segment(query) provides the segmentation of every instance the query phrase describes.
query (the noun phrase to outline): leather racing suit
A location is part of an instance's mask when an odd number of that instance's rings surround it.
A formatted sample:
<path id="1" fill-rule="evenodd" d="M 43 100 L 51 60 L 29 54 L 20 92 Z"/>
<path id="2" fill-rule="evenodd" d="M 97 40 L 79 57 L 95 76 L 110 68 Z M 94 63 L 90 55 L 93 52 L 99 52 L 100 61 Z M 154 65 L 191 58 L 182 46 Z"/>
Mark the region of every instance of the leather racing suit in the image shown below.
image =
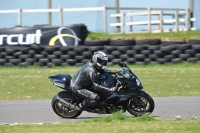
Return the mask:
<path id="1" fill-rule="evenodd" d="M 72 78 L 70 83 L 72 91 L 77 95 L 82 98 L 95 101 L 99 101 L 100 99 L 99 95 L 98 94 L 93 92 L 87 89 L 90 88 L 93 86 L 93 89 L 98 92 L 109 92 L 113 89 L 105 87 L 100 85 L 99 82 L 98 76 L 98 72 L 102 74 L 103 73 L 113 74 L 118 72 L 120 72 L 116 70 L 100 69 L 99 70 L 94 66 L 93 65 L 92 61 L 88 61 Z"/>

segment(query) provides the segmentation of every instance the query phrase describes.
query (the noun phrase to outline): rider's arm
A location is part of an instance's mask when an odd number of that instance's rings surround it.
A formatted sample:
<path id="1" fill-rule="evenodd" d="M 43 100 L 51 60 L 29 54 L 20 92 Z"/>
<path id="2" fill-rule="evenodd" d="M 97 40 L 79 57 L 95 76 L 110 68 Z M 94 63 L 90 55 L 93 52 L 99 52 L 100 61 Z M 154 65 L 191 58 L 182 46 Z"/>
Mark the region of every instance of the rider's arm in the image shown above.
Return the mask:
<path id="1" fill-rule="evenodd" d="M 88 73 L 90 74 L 89 75 L 93 83 L 93 87 L 96 91 L 105 92 L 110 92 L 115 91 L 116 87 L 108 88 L 101 85 L 100 85 L 97 73 L 92 71 Z"/>
<path id="2" fill-rule="evenodd" d="M 122 70 L 113 70 L 105 69 L 101 69 L 100 73 L 102 74 L 105 73 L 111 74 L 115 74 L 121 71 Z"/>

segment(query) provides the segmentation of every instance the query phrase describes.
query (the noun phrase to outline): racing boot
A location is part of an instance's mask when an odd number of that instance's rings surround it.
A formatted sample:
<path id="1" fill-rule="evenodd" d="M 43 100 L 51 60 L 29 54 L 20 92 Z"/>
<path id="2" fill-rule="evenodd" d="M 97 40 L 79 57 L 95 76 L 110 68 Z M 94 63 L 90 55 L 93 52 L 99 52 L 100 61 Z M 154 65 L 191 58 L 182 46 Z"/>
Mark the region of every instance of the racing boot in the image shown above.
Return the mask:
<path id="1" fill-rule="evenodd" d="M 95 106 L 97 103 L 96 101 L 92 100 L 84 99 L 86 100 L 83 100 L 81 104 L 82 108 L 82 110 L 92 110 Z"/>

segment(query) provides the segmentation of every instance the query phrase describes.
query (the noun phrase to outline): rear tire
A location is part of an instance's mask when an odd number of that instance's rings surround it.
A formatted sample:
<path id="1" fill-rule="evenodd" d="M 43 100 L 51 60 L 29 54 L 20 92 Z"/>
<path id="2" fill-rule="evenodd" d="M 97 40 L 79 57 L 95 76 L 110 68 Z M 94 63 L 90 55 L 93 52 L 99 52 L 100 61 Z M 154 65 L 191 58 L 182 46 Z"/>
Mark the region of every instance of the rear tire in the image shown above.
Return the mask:
<path id="1" fill-rule="evenodd" d="M 82 112 L 82 111 L 77 110 L 73 110 L 69 109 L 62 104 L 58 99 L 58 97 L 62 98 L 70 102 L 72 101 L 71 96 L 72 95 L 66 92 L 67 91 L 63 91 L 58 93 L 53 97 L 52 102 L 52 108 L 55 113 L 59 116 L 63 118 L 75 118 L 79 116 Z"/>
<path id="2" fill-rule="evenodd" d="M 128 101 L 127 102 L 126 107 L 127 105 L 127 111 L 131 114 L 137 117 L 138 116 L 140 116 L 144 114 L 148 114 L 148 115 L 152 113 L 154 109 L 155 103 L 154 105 L 154 101 L 151 96 L 144 92 L 137 95 L 139 96 L 135 97 L 139 99 L 138 100 L 139 105 L 136 105 L 134 98 L 133 98 Z"/>

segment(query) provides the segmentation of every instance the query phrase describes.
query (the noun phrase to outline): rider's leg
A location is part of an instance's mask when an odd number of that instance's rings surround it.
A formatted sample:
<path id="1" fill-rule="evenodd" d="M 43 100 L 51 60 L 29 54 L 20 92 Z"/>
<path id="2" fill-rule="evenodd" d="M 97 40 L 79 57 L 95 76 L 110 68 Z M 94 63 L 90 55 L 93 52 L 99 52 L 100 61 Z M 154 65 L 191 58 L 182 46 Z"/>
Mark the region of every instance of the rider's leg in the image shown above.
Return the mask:
<path id="1" fill-rule="evenodd" d="M 75 95 L 76 95 L 84 99 L 82 103 L 83 108 L 86 106 L 92 105 L 96 105 L 96 104 L 100 99 L 99 95 L 86 89 L 74 89 L 73 91 Z"/>

